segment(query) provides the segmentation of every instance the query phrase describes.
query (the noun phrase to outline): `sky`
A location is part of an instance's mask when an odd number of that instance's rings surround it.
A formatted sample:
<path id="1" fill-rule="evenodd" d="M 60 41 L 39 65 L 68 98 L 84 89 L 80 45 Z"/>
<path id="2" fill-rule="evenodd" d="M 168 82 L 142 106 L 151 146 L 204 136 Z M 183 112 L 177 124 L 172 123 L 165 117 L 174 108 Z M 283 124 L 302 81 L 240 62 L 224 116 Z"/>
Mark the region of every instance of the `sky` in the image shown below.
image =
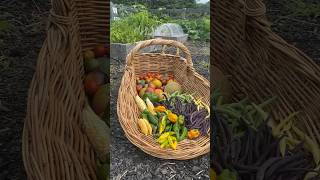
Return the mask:
<path id="1" fill-rule="evenodd" d="M 197 0 L 198 3 L 205 3 L 209 1 L 210 0 Z"/>

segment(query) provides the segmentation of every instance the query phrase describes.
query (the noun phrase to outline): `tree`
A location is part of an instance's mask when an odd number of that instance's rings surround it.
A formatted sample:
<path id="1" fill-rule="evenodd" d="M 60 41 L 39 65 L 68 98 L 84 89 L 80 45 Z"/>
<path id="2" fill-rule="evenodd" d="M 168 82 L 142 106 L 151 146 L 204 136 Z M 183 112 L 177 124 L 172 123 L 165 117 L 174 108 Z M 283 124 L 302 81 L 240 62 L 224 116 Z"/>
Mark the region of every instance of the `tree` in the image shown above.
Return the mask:
<path id="1" fill-rule="evenodd" d="M 209 1 L 205 3 L 198 3 L 196 6 L 199 8 L 210 9 L 210 1 Z"/>

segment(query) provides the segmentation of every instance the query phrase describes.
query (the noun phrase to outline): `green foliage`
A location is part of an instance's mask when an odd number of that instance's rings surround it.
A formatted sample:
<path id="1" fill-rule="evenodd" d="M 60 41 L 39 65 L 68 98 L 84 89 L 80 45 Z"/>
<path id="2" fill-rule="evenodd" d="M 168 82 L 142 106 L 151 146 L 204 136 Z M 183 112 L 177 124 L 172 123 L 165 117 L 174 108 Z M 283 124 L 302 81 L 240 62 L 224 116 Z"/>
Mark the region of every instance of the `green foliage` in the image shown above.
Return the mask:
<path id="1" fill-rule="evenodd" d="M 284 4 L 283 4 L 287 9 L 289 13 L 293 14 L 295 16 L 320 16 L 320 3 L 308 3 L 303 0 L 289 0 Z"/>
<path id="2" fill-rule="evenodd" d="M 210 37 L 210 17 L 202 14 L 192 19 L 173 19 L 169 16 L 165 14 L 160 16 L 159 14 L 155 15 L 151 14 L 144 5 L 135 4 L 129 8 L 125 6 L 121 6 L 119 11 L 121 19 L 112 21 L 111 24 L 111 33 L 110 38 L 112 43 L 131 43 L 148 39 L 152 38 L 152 33 L 154 29 L 158 26 L 163 23 L 176 23 L 180 25 L 183 29 L 184 33 L 188 34 L 190 39 L 194 41 L 209 41 Z"/>
<path id="3" fill-rule="evenodd" d="M 161 21 L 156 17 L 152 16 L 149 12 L 145 11 L 141 11 L 141 12 L 129 14 L 128 16 L 122 19 L 114 21 L 112 21 L 111 28 L 111 37 L 110 35 L 111 42 L 116 43 L 131 43 L 151 38 L 152 33 L 155 27 L 161 24 Z"/>
<path id="4" fill-rule="evenodd" d="M 172 20 L 171 22 L 179 24 L 182 28 L 183 28 L 184 32 L 188 34 L 190 39 L 194 41 L 209 41 L 210 39 L 210 18 L 207 16 L 204 17 L 199 19 L 187 20 Z"/>
<path id="5" fill-rule="evenodd" d="M 113 0 L 112 2 L 117 4 L 132 5 L 137 4 L 141 4 L 145 6 L 150 9 L 165 8 L 175 9 L 176 8 L 192 8 L 196 7 L 196 0 L 156 0 L 158 1 L 152 0 Z"/>
<path id="6" fill-rule="evenodd" d="M 210 10 L 210 1 L 207 1 L 209 2 L 202 4 L 204 3 L 200 3 L 196 4 L 196 7 L 199 8 L 209 8 Z"/>
<path id="7" fill-rule="evenodd" d="M 150 10 L 151 12 L 152 13 L 158 17 L 162 18 L 167 16 L 172 18 L 173 19 L 197 19 L 210 15 L 210 10 L 209 8 L 197 7 L 199 8 L 195 8 L 177 9 L 154 9 Z"/>
<path id="8" fill-rule="evenodd" d="M 119 10 L 118 9 L 119 17 L 126 17 L 130 15 L 131 14 L 137 13 L 145 11 L 148 11 L 147 7 L 141 4 L 135 4 L 130 6 L 126 6 L 122 4 L 117 6 Z"/>
<path id="9" fill-rule="evenodd" d="M 111 31 L 110 38 L 112 43 L 130 43 L 143 40 L 143 35 L 138 33 L 132 26 L 128 26 L 127 20 L 123 19 L 115 21 L 114 20 L 111 26 Z"/>

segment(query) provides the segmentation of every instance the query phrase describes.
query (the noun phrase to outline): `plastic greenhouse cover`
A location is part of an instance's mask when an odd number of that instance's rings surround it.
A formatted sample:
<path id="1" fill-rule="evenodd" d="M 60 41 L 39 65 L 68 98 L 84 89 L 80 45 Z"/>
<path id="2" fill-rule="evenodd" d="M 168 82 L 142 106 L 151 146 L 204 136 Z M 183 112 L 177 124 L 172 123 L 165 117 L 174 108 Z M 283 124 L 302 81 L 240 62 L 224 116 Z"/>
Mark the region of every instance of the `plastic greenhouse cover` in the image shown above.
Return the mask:
<path id="1" fill-rule="evenodd" d="M 184 35 L 184 33 L 180 25 L 173 23 L 167 23 L 163 24 L 156 28 L 155 33 L 154 31 L 154 36 L 159 36 L 174 37 Z"/>

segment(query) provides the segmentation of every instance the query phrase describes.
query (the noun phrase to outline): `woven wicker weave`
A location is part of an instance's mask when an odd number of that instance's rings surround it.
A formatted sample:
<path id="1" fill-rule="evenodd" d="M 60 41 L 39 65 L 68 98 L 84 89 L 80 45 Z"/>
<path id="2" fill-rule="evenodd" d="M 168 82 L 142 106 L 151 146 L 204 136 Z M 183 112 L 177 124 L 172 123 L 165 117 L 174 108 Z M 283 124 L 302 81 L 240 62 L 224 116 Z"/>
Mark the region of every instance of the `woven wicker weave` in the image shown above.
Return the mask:
<path id="1" fill-rule="evenodd" d="M 182 86 L 184 91 L 190 93 L 196 93 L 194 97 L 203 97 L 204 103 L 209 104 L 210 98 L 210 87 L 209 82 L 194 70 L 190 53 L 188 49 L 182 44 L 176 41 L 159 39 L 152 39 L 140 43 L 127 55 L 127 63 L 119 91 L 117 110 L 119 120 L 127 138 L 135 145 L 147 153 L 153 156 L 165 159 L 178 159 L 180 160 L 189 159 L 208 153 L 210 145 L 209 137 L 204 136 L 195 141 L 185 140 L 178 143 L 178 150 L 172 150 L 169 148 L 161 149 L 159 144 L 157 144 L 152 136 L 145 136 L 138 130 L 137 122 L 140 112 L 134 98 L 137 94 L 136 89 L 136 79 L 140 74 L 148 72 L 159 72 L 162 74 L 170 73 L 174 74 L 175 78 Z M 160 45 L 173 46 L 180 49 L 186 54 L 186 58 L 180 57 L 178 49 L 176 55 L 172 55 L 163 53 L 139 53 L 139 50 L 150 45 Z"/>
<path id="2" fill-rule="evenodd" d="M 248 1 L 236 0 L 228 0 L 218 1 L 216 0 L 212 2 L 211 10 L 213 14 L 212 19 L 212 45 L 211 54 L 213 58 L 212 63 L 224 72 L 224 74 L 231 75 L 230 80 L 232 84 L 234 99 L 238 100 L 248 95 L 254 101 L 261 102 L 275 95 L 279 97 L 276 105 L 271 108 L 274 118 L 280 120 L 292 113 L 296 111 L 301 111 L 297 122 L 299 126 L 320 144 L 320 67 L 299 50 L 287 43 L 273 32 L 265 16 L 266 9 L 261 0 L 252 0 Z"/>
<path id="3" fill-rule="evenodd" d="M 83 65 L 82 51 L 89 49 L 98 43 L 107 43 L 109 8 L 109 2 L 104 0 L 52 0 L 52 9 L 50 15 L 47 37 L 40 52 L 35 73 L 29 91 L 27 115 L 24 126 L 23 137 L 23 160 L 28 179 L 37 180 L 83 180 L 96 179 L 96 174 L 95 155 L 90 145 L 86 136 L 82 130 L 82 112 L 85 96 L 82 84 L 82 79 L 84 74 Z"/>

